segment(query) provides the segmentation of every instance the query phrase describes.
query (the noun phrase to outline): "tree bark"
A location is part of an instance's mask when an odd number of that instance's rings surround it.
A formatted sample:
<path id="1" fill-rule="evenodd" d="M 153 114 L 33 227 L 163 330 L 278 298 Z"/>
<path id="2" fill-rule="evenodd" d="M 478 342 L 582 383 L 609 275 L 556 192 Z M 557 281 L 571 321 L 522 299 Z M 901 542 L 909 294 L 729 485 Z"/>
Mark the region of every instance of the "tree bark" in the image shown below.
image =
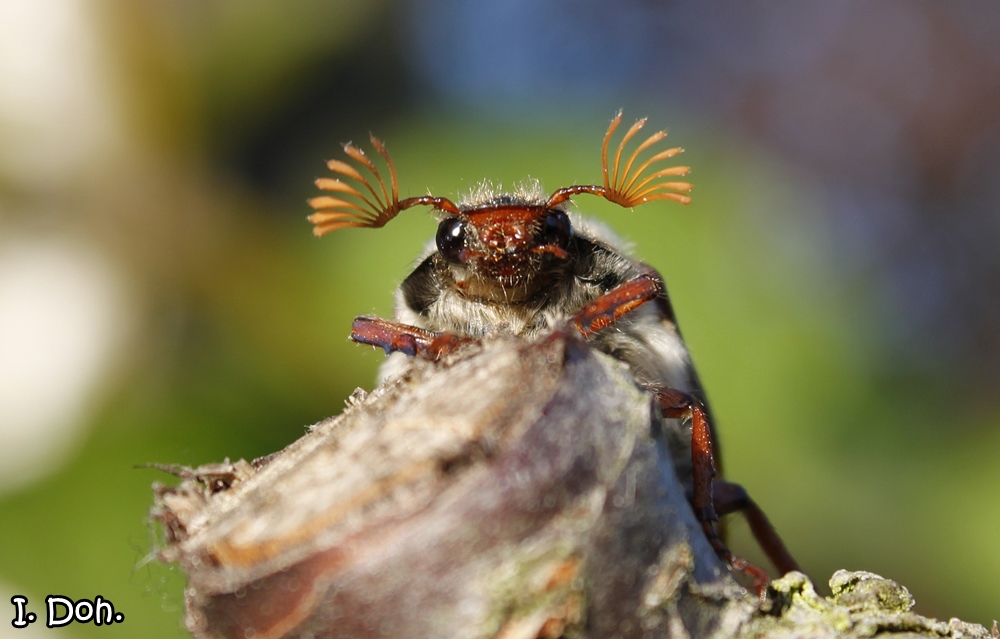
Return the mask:
<path id="1" fill-rule="evenodd" d="M 236 638 L 451 637 L 470 638 L 858 636 L 897 631 L 926 636 L 990 636 L 982 626 L 926 620 L 909 612 L 909 593 L 894 583 L 866 573 L 837 573 L 832 600 L 818 598 L 805 576 L 795 572 L 778 581 L 764 605 L 737 584 L 706 542 L 676 477 L 651 398 L 634 384 L 625 366 L 573 337 L 556 333 L 535 344 L 506 337 L 468 348 L 441 363 L 416 360 L 408 373 L 368 394 L 356 390 L 343 414 L 320 423 L 286 449 L 257 461 L 168 469 L 183 478 L 177 487 L 155 486 L 154 518 L 161 521 L 165 539 L 160 557 L 179 564 L 187 575 L 186 626 L 195 638 Z"/>

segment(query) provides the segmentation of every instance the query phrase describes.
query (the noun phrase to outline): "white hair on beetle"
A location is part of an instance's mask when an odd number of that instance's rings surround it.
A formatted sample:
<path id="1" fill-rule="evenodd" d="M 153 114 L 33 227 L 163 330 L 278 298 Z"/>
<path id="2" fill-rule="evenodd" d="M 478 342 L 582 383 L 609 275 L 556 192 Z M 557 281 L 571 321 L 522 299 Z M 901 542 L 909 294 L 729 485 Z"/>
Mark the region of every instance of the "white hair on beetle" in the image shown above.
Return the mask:
<path id="1" fill-rule="evenodd" d="M 511 203 L 541 205 L 547 201 L 548 195 L 544 190 L 539 180 L 533 178 L 529 178 L 515 185 L 513 190 L 504 189 L 502 185 L 488 180 L 481 181 L 460 197 L 459 204 L 462 209 L 471 209 L 495 204 L 499 201 L 510 201 Z"/>

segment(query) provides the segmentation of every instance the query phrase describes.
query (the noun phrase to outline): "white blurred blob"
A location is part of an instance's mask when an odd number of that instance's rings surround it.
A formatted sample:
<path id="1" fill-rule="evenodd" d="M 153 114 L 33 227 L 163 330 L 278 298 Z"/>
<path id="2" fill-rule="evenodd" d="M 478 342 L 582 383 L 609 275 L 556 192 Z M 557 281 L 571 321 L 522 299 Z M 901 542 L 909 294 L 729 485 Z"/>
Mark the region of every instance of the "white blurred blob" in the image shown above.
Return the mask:
<path id="1" fill-rule="evenodd" d="M 106 371 L 127 322 L 124 296 L 110 268 L 96 253 L 78 245 L 51 240 L 16 240 L 8 238 L 0 241 L 0 493 L 9 491 L 51 472 L 65 458 L 80 436 L 89 399 Z"/>
<path id="2" fill-rule="evenodd" d="M 0 4 L 0 173 L 26 187 L 43 187 L 55 181 L 62 181 L 88 165 L 116 136 L 107 78 L 103 76 L 105 66 L 99 56 L 93 10 L 96 4 L 80 0 L 3 0 Z"/>

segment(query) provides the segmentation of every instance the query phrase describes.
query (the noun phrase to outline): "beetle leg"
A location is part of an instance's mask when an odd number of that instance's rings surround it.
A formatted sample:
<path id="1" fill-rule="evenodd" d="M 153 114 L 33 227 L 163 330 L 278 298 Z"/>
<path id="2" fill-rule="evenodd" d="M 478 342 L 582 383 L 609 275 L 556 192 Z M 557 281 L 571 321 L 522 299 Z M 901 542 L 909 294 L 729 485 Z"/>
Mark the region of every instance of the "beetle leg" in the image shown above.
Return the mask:
<path id="1" fill-rule="evenodd" d="M 412 356 L 419 356 L 435 361 L 465 345 L 477 340 L 461 337 L 452 333 L 442 333 L 429 331 L 412 326 L 388 321 L 375 317 L 360 316 L 355 319 L 352 326 L 351 339 L 356 342 L 380 347 L 384 349 L 387 355 L 397 351 Z"/>
<path id="2" fill-rule="evenodd" d="M 662 280 L 655 272 L 645 273 L 614 288 L 586 305 L 572 316 L 570 322 L 585 338 L 603 328 L 640 306 L 661 296 L 665 290 Z"/>
<path id="3" fill-rule="evenodd" d="M 744 488 L 738 484 L 718 479 L 714 484 L 714 505 L 719 515 L 724 515 L 738 511 L 742 511 L 757 542 L 778 571 L 783 574 L 792 571 L 800 571 L 799 566 L 762 510 L 749 496 Z"/>
<path id="4" fill-rule="evenodd" d="M 654 301 L 661 317 L 679 331 L 663 278 L 655 269 L 645 263 L 639 263 L 640 271 L 639 275 L 619 285 L 595 299 L 574 314 L 570 322 L 583 336 L 587 337 L 648 302 Z"/>
<path id="5" fill-rule="evenodd" d="M 684 392 L 669 388 L 653 389 L 664 418 L 692 419 L 692 450 L 693 492 L 691 500 L 695 515 L 701 524 L 704 534 L 718 556 L 734 570 L 744 573 L 752 579 L 757 593 L 762 598 L 769 578 L 766 571 L 731 552 L 720 536 L 716 525 L 718 520 L 713 492 L 713 479 L 716 475 L 711 429 L 703 407 L 695 398 Z"/>
<path id="6" fill-rule="evenodd" d="M 410 356 L 414 356 L 427 348 L 438 334 L 411 326 L 391 322 L 375 317 L 360 316 L 355 319 L 352 325 L 351 339 L 356 342 L 384 348 L 387 356 L 394 352 L 402 352 Z"/>

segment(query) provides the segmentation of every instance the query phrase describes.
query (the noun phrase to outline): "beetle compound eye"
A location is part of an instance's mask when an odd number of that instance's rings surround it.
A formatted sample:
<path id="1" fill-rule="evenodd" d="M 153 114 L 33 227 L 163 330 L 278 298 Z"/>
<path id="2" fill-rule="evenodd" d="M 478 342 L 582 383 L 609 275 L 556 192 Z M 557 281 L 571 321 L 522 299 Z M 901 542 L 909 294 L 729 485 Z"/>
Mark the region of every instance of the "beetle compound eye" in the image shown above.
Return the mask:
<path id="1" fill-rule="evenodd" d="M 439 253 L 447 260 L 453 262 L 459 262 L 459 255 L 463 249 L 465 244 L 466 222 L 458 217 L 449 217 L 442 221 L 439 225 L 436 237 L 436 243 Z"/>
<path id="2" fill-rule="evenodd" d="M 570 221 L 566 213 L 560 210 L 553 209 L 548 212 L 545 218 L 544 225 L 544 243 L 557 245 L 564 248 L 568 243 L 569 238 L 571 234 L 571 226 Z"/>

